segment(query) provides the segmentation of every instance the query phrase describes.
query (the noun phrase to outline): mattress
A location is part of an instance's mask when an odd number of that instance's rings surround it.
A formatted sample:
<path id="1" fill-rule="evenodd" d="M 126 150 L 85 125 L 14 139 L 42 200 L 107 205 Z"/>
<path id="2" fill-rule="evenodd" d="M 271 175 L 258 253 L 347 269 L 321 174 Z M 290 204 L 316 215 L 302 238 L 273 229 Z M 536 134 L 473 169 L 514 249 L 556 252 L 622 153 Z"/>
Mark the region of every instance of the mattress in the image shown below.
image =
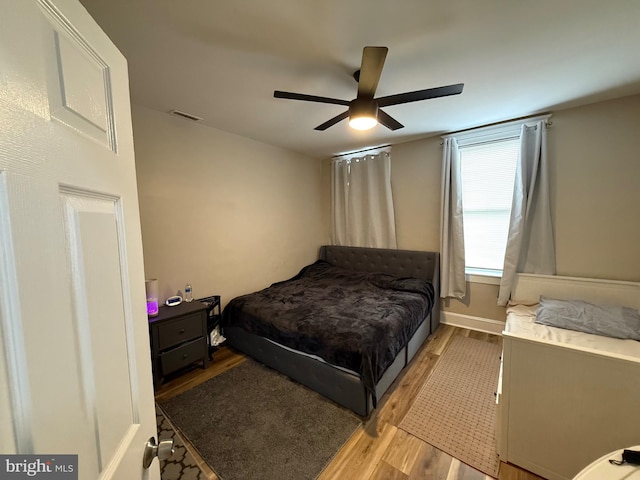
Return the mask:
<path id="1" fill-rule="evenodd" d="M 640 341 L 617 339 L 534 323 L 538 304 L 530 305 L 510 305 L 507 309 L 507 319 L 504 332 L 523 337 L 531 337 L 543 340 L 568 344 L 578 347 L 602 352 L 607 354 L 620 355 L 640 359 Z"/>

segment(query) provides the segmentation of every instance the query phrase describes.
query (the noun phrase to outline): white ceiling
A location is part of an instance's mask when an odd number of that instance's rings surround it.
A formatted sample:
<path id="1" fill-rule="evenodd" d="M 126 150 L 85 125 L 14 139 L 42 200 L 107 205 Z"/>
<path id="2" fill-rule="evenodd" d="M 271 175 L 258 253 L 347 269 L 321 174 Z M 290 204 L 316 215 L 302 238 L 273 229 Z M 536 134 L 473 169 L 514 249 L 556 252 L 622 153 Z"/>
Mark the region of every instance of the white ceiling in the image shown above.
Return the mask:
<path id="1" fill-rule="evenodd" d="M 132 102 L 166 113 L 175 108 L 203 118 L 202 124 L 317 157 L 380 144 L 401 142 L 539 113 L 640 93 L 640 1 L 632 0 L 250 0 L 80 0 L 129 61 Z M 389 107 L 384 110 L 406 126 L 394 133 L 379 125 L 369 132 L 354 132 L 345 120 L 321 133 L 313 128 L 343 111 L 345 107 L 272 98 L 274 89 L 351 100 L 356 96 L 357 85 L 351 75 L 359 68 L 363 46 L 386 46 L 390 49 L 376 94 L 382 96 L 457 83 L 466 84 L 461 95 Z"/>

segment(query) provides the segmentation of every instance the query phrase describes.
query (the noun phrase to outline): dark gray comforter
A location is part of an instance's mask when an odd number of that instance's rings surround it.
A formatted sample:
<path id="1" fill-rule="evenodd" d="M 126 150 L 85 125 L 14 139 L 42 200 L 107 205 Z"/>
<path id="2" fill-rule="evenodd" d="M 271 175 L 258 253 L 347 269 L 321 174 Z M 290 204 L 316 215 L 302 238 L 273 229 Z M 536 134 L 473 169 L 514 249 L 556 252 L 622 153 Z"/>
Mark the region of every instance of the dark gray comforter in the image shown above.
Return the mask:
<path id="1" fill-rule="evenodd" d="M 375 385 L 431 310 L 435 298 L 432 283 L 414 278 L 400 278 L 380 273 L 355 272 L 334 266 L 322 260 L 305 267 L 292 279 L 277 283 L 261 291 L 237 297 L 228 304 L 223 313 L 223 325 L 240 327 L 251 333 L 265 337 L 285 346 L 320 357 L 331 364 L 346 368 L 359 374 L 365 387 L 373 394 Z"/>

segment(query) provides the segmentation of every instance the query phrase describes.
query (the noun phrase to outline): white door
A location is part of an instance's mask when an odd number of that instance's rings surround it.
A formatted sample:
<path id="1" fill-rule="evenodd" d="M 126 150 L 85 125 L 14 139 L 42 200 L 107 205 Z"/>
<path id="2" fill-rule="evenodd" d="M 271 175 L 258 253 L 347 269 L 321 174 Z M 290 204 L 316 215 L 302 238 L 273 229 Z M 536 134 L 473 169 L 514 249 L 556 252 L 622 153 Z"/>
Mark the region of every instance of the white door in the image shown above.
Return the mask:
<path id="1" fill-rule="evenodd" d="M 26 454 L 79 454 L 79 479 L 159 479 L 158 461 L 148 471 L 141 468 L 145 442 L 156 433 L 144 285 L 144 278 L 126 61 L 77 0 L 4 0 L 0 2 L 0 452 Z"/>

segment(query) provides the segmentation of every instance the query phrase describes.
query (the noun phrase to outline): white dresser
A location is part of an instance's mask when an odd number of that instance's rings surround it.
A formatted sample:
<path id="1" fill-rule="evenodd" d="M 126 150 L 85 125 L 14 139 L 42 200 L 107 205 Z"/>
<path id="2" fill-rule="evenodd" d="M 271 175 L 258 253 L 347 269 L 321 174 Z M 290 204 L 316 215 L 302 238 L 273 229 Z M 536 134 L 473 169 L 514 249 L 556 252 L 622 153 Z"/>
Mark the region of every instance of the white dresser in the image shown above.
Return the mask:
<path id="1" fill-rule="evenodd" d="M 595 459 L 609 452 L 640 442 L 640 342 L 613 339 L 542 326 L 509 315 L 503 337 L 503 358 L 497 397 L 498 406 L 497 431 L 498 452 L 502 461 L 512 463 L 551 480 L 570 480 Z M 640 284 L 521 274 L 514 298 L 535 301 L 542 295 L 557 298 L 590 300 L 597 303 L 618 303 L 637 308 L 640 303 Z"/>

